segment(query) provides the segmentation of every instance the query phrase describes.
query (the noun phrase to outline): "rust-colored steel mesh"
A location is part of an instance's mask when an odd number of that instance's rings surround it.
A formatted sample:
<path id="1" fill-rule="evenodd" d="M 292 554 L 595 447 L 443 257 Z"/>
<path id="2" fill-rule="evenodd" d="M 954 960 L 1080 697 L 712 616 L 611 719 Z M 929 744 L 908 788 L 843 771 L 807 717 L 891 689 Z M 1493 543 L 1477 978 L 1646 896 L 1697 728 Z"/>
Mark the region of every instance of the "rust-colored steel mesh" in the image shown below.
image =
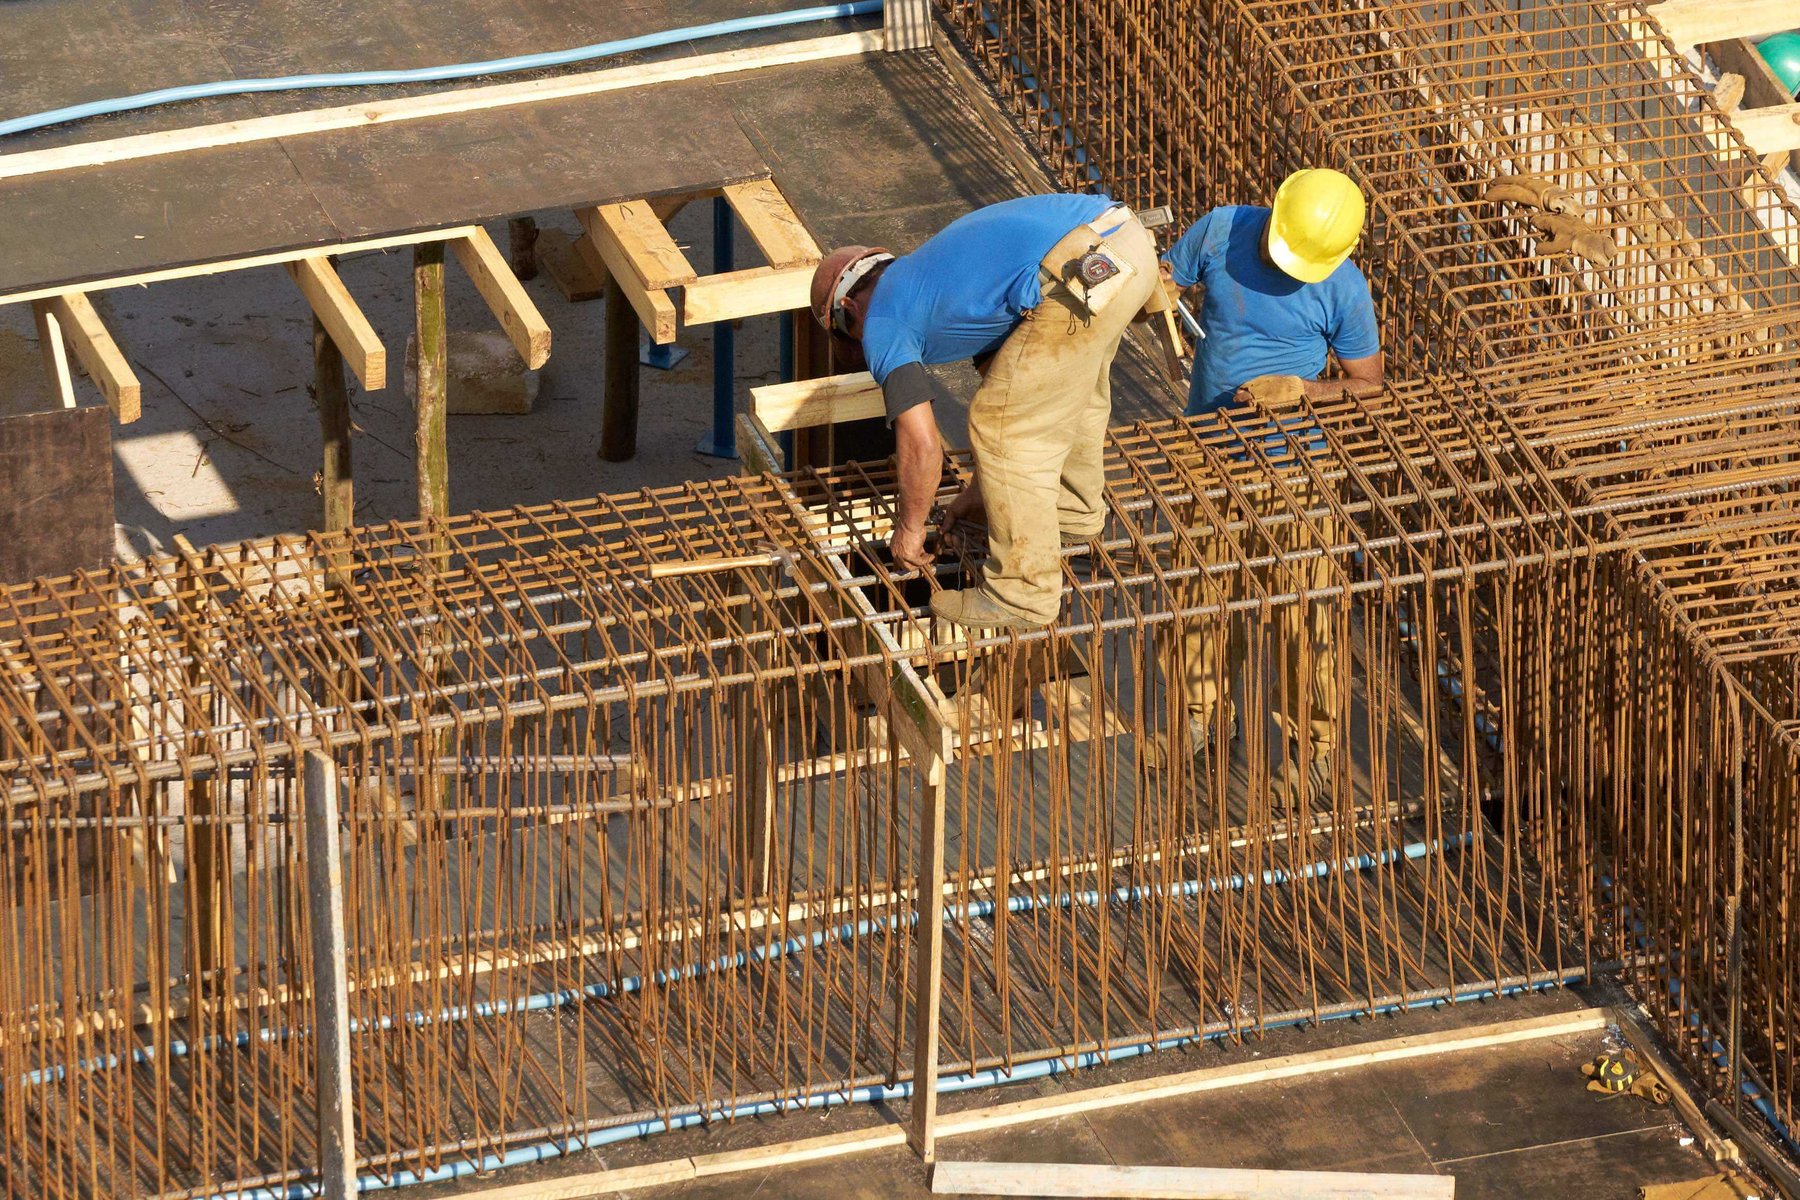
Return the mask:
<path id="1" fill-rule="evenodd" d="M 1140 423 L 1108 436 L 1108 525 L 1095 544 L 1064 548 L 1065 616 L 1052 632 L 967 639 L 930 621 L 927 600 L 980 570 L 978 537 L 947 547 L 927 578 L 885 565 L 894 481 L 886 465 L 809 471 L 210 550 L 0 591 L 0 1192 L 18 1197 L 304 1194 L 317 1175 L 312 907 L 297 761 L 326 751 L 341 788 L 355 1126 L 363 1173 L 399 1182 L 734 1114 L 903 1094 L 918 1064 L 914 1004 L 941 991 L 939 1068 L 948 1076 L 1485 995 L 1622 972 L 1713 1093 L 1791 1126 L 1800 996 L 1795 554 L 1800 321 L 1788 207 L 1641 10 L 1576 4 L 1253 4 L 1223 0 L 953 0 L 947 6 L 1073 185 L 1098 181 L 1133 203 L 1255 203 L 1292 166 L 1338 165 L 1371 194 L 1367 264 L 1399 384 L 1273 413 Z M 1584 252 L 1571 255 L 1489 185 L 1502 176 L 1542 176 L 1580 204 Z M 943 802 L 945 873 L 930 875 L 924 815 Z M 1290 747 L 1284 734 L 1315 693 L 1330 699 Z M 921 976 L 916 949 L 941 931 L 942 965 Z M 922 887 L 938 891 L 944 918 L 921 930 Z M 1295 768 L 1324 743 L 1337 746 L 1322 775 Z M 665 575 L 722 555 L 757 564 Z"/>

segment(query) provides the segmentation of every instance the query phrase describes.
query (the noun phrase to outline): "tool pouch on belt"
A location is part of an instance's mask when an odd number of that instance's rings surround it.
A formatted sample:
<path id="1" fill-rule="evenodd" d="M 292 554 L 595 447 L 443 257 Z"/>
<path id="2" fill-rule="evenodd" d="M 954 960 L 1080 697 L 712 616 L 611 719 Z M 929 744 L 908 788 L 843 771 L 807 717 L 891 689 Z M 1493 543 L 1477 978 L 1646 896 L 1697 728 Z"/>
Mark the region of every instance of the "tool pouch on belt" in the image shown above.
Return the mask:
<path id="1" fill-rule="evenodd" d="M 1083 311 L 1084 318 L 1089 320 L 1107 310 L 1123 291 L 1137 271 L 1131 264 L 1098 240 L 1088 250 L 1055 266 L 1053 276 L 1050 262 L 1041 268 L 1046 284 L 1060 287 Z"/>

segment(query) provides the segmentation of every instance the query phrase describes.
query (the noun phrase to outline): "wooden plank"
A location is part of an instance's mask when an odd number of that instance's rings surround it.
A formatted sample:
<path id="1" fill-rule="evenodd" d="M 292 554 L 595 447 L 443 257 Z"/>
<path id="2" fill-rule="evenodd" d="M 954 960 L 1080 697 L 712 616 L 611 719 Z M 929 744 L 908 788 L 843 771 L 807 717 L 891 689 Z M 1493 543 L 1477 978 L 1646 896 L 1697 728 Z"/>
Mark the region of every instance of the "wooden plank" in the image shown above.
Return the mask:
<path id="1" fill-rule="evenodd" d="M 1741 1163 L 1741 1155 L 1735 1143 L 1717 1133 L 1685 1084 L 1681 1072 L 1670 1063 L 1652 1034 L 1643 1025 L 1640 1015 L 1627 1006 L 1615 1010 L 1616 1022 L 1621 1034 L 1639 1058 L 1657 1074 L 1669 1090 L 1672 1106 L 1690 1131 L 1700 1140 L 1708 1155 L 1716 1163 Z"/>
<path id="2" fill-rule="evenodd" d="M 934 1194 L 1063 1197 L 1121 1197 L 1136 1200 L 1453 1200 L 1456 1182 L 1450 1176 L 1187 1167 L 1137 1166 L 1053 1163 L 942 1162 L 932 1172 L 931 1189 Z"/>
<path id="3" fill-rule="evenodd" d="M 896 1126 L 884 1126 L 872 1129 L 854 1130 L 783 1143 L 694 1157 L 691 1161 L 695 1176 L 702 1177 L 787 1166 L 848 1154 L 906 1145 L 906 1131 Z"/>
<path id="4" fill-rule="evenodd" d="M 74 292 L 47 300 L 57 318 L 68 344 L 121 423 L 135 422 L 141 414 L 141 385 L 128 360 L 109 333 L 92 303 L 84 293 Z"/>
<path id="5" fill-rule="evenodd" d="M 314 981 L 314 1038 L 317 1050 L 317 1081 L 321 1195 L 327 1200 L 351 1200 L 357 1193 L 355 1141 L 350 1060 L 350 1022 L 347 974 L 348 954 L 345 926 L 336 765 L 320 751 L 306 752 L 303 781 L 306 857 Z"/>
<path id="6" fill-rule="evenodd" d="M 51 397 L 58 401 L 59 408 L 72 409 L 77 406 L 61 320 L 51 300 L 33 302 L 33 312 L 40 352 L 44 365 Z"/>
<path id="7" fill-rule="evenodd" d="M 455 226 L 437 230 L 395 235 L 297 250 L 277 251 L 218 262 L 163 268 L 74 285 L 35 288 L 0 296 L 0 304 L 17 303 L 77 292 L 85 293 L 223 273 L 271 265 L 285 264 L 308 258 L 332 258 L 368 251 L 383 250 L 466 236 L 477 226 Z"/>
<path id="8" fill-rule="evenodd" d="M 723 193 L 759 248 L 768 264 L 774 267 L 815 266 L 821 257 L 820 247 L 772 180 L 764 179 L 725 186 Z"/>
<path id="9" fill-rule="evenodd" d="M 1782 105 L 1793 99 L 1774 74 L 1773 70 L 1757 51 L 1752 43 L 1739 37 L 1705 44 L 1703 48 L 1714 60 L 1722 72 L 1735 74 L 1745 81 L 1741 107 L 1757 108 Z"/>
<path id="10" fill-rule="evenodd" d="M 939 1137 L 973 1133 L 1114 1107 L 1357 1067 L 1605 1029 L 1612 1018 L 1609 1009 L 1592 1008 L 1579 1011 L 1459 1030 L 1449 1030 L 1196 1071 L 1016 1102 L 939 1117 Z"/>
<path id="11" fill-rule="evenodd" d="M 576 241 L 560 229 L 540 229 L 536 250 L 540 266 L 550 277 L 565 300 L 571 303 L 581 303 L 599 298 L 604 289 L 602 280 L 594 275 L 585 258 L 576 250 Z M 579 240 L 586 243 L 583 235 Z"/>
<path id="12" fill-rule="evenodd" d="M 816 38 L 648 64 L 550 78 L 456 90 L 375 103 L 362 103 L 160 132 L 0 156 L 0 180 L 9 178 L 329 131 L 523 105 L 677 81 L 879 52 L 884 42 L 880 31 L 868 31 Z"/>
<path id="13" fill-rule="evenodd" d="M 600 208 L 586 208 L 576 212 L 586 231 L 586 239 L 600 256 L 610 285 L 620 289 L 655 342 L 669 345 L 675 341 L 677 326 L 676 310 L 665 290 L 650 287 L 635 265 L 625 246 L 609 227 L 609 221 Z"/>
<path id="14" fill-rule="evenodd" d="M 647 201 L 634 200 L 602 205 L 585 210 L 596 224 L 586 224 L 590 234 L 605 252 L 609 242 L 623 256 L 633 275 L 644 288 L 653 290 L 693 283 L 698 274 Z"/>
<path id="15" fill-rule="evenodd" d="M 386 385 L 386 350 L 374 329 L 351 296 L 326 256 L 312 256 L 287 262 L 286 267 L 319 320 L 324 325 L 346 361 L 367 391 L 382 390 Z"/>
<path id="16" fill-rule="evenodd" d="M 551 345 L 551 331 L 501 252 L 484 229 L 475 234 L 450 241 L 451 249 L 528 368 L 537 370 L 548 359 Z"/>
<path id="17" fill-rule="evenodd" d="M 585 1200 L 589 1197 L 614 1194 L 625 1191 L 682 1182 L 695 1178 L 692 1159 L 682 1158 L 674 1161 L 608 1169 L 563 1178 L 513 1184 L 464 1194 L 464 1200 Z"/>
<path id="18" fill-rule="evenodd" d="M 703 277 L 685 286 L 682 302 L 682 323 L 690 326 L 783 312 L 808 304 L 814 267 L 808 265 L 788 268 L 755 267 Z"/>
<path id="19" fill-rule="evenodd" d="M 751 410 L 770 433 L 882 416 L 886 412 L 882 391 L 868 372 L 856 372 L 751 388 Z"/>
<path id="20" fill-rule="evenodd" d="M 949 730 L 941 725 L 933 730 L 927 722 L 925 735 L 936 734 L 939 744 L 933 758 L 926 763 L 917 880 L 914 893 L 917 909 L 915 928 L 915 1054 L 912 1096 L 909 1109 L 909 1139 L 920 1158 L 929 1163 L 935 1159 L 943 955 L 944 867 L 947 796 L 947 762 L 950 756 Z"/>
<path id="21" fill-rule="evenodd" d="M 1665 0 L 1646 9 L 1648 13 L 1660 23 L 1672 42 L 1681 47 L 1738 38 L 1755 38 L 1792 29 L 1797 19 L 1794 0 Z"/>
<path id="22" fill-rule="evenodd" d="M 1731 121 L 1752 149 L 1760 156 L 1800 150 L 1800 102 L 1784 105 L 1740 110 L 1730 116 Z"/>

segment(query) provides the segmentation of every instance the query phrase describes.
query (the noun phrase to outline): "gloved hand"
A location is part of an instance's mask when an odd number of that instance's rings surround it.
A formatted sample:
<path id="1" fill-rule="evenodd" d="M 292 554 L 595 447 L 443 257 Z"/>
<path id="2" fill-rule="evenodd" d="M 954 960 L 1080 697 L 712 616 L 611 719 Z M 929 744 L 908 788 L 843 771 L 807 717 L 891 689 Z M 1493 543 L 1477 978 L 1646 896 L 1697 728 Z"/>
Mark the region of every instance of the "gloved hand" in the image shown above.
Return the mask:
<path id="1" fill-rule="evenodd" d="M 1237 402 L 1262 410 L 1280 410 L 1296 406 L 1305 396 L 1305 384 L 1301 377 L 1289 375 L 1265 375 L 1248 380 L 1238 388 L 1234 397 Z"/>

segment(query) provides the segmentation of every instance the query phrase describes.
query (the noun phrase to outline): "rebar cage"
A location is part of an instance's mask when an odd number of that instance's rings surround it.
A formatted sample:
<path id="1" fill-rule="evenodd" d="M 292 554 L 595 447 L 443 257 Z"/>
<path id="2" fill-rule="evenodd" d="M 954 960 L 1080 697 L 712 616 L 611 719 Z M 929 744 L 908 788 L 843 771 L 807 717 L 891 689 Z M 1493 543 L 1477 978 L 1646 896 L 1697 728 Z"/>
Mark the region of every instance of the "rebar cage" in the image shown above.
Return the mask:
<path id="1" fill-rule="evenodd" d="M 0 771 L 7 803 L 0 881 L 0 1105 L 8 1196 L 304 1195 L 319 1171 L 313 933 L 318 866 L 304 851 L 300 758 L 325 751 L 342 797 L 344 916 L 359 1170 L 386 1181 L 434 1178 L 702 1120 L 1002 1081 L 1028 1061 L 1081 1062 L 1292 1023 L 1552 986 L 1602 970 L 1622 972 L 1708 1087 L 1791 1126 L 1796 1008 L 1795 483 L 1800 296 L 1781 248 L 1796 218 L 1640 10 L 1565 4 L 1253 4 L 1208 0 L 947 4 L 1056 151 L 1069 180 L 1194 215 L 1209 203 L 1255 201 L 1290 166 L 1340 165 L 1372 195 L 1367 265 L 1402 384 L 1277 413 L 1144 423 L 1109 434 L 1107 529 L 1064 555 L 1065 615 L 1053 631 L 966 639 L 928 619 L 928 596 L 979 571 L 979 544 L 949 546 L 925 577 L 887 567 L 891 468 L 815 470 L 177 555 L 0 592 Z M 1489 185 L 1510 174 L 1554 181 L 1615 249 L 1570 257 Z M 1291 715 L 1313 690 L 1333 699 L 1301 741 L 1335 740 L 1331 772 L 1283 793 Z"/>
<path id="2" fill-rule="evenodd" d="M 1639 995 L 1708 1086 L 1731 1105 L 1753 1105 L 1792 1147 L 1796 856 L 1790 737 L 1795 719 L 1791 540 L 1785 533 L 1800 327 L 1800 212 L 1715 106 L 1709 89 L 1641 5 L 1502 0 L 1459 3 L 1231 0 L 947 0 L 944 10 L 1068 186 L 1098 185 L 1135 205 L 1168 203 L 1188 219 L 1216 203 L 1268 203 L 1274 184 L 1299 166 L 1336 166 L 1361 183 L 1370 201 L 1369 233 L 1359 253 L 1381 313 L 1390 365 L 1415 374 L 1472 373 L 1476 382 L 1462 400 L 1543 434 L 1541 460 L 1598 504 L 1703 469 L 1670 439 L 1705 439 L 1720 470 L 1743 465 L 1743 493 L 1682 498 L 1628 519 L 1632 539 L 1661 524 L 1681 548 L 1644 544 L 1632 583 L 1593 599 L 1628 624 L 1568 641 L 1552 664 L 1579 645 L 1643 687 L 1592 712 L 1558 703 L 1546 715 L 1585 731 L 1544 730 L 1557 752 L 1562 803 L 1584 813 L 1583 838 L 1543 869 L 1595 873 L 1624 959 L 1633 964 Z M 1545 219 L 1506 184 L 1522 184 L 1574 224 Z M 1700 744 L 1736 773 L 1694 775 Z M 1647 477 L 1610 475 L 1627 462 Z"/>

